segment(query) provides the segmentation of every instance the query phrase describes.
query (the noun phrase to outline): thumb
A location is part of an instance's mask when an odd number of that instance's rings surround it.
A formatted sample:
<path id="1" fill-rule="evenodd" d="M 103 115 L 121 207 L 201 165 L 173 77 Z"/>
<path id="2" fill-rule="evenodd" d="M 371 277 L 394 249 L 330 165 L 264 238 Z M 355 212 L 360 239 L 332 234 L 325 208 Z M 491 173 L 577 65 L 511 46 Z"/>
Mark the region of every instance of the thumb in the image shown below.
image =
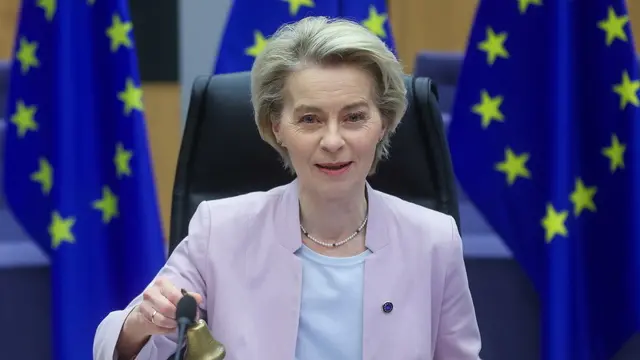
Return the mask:
<path id="1" fill-rule="evenodd" d="M 203 299 L 202 295 L 193 292 L 189 292 L 188 294 L 193 297 L 196 301 L 198 305 L 196 317 L 195 321 L 197 322 L 200 321 L 201 318 L 203 314 L 200 312 L 202 311 L 201 306 L 200 306 L 203 300 Z"/>
<path id="2" fill-rule="evenodd" d="M 193 297 L 196 301 L 199 306 L 202 303 L 203 299 L 202 295 L 199 294 L 194 292 L 188 292 L 189 295 Z"/>
<path id="3" fill-rule="evenodd" d="M 180 290 L 183 296 L 185 295 L 189 295 L 195 299 L 198 306 L 199 305 L 200 305 L 203 300 L 203 299 L 202 295 L 199 294 L 194 292 L 190 292 L 186 291 L 184 288 Z"/>

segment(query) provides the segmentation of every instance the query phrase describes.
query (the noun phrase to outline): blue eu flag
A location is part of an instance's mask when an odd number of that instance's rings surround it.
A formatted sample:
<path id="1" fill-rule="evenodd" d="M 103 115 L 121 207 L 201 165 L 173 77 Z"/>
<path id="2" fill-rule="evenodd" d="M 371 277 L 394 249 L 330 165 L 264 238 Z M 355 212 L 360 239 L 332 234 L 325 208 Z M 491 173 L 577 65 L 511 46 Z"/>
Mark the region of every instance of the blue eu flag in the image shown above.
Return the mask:
<path id="1" fill-rule="evenodd" d="M 583 359 L 609 359 L 638 328 L 640 265 L 640 82 L 627 10 L 623 0 L 558 1 L 526 0 L 513 1 L 485 0 L 479 4 L 462 71 L 449 136 L 455 170 L 463 188 L 497 233 L 502 237 L 532 281 L 540 296 L 543 328 L 543 358 L 550 360 Z"/>
<path id="2" fill-rule="evenodd" d="M 300 20 L 305 17 L 314 16 L 340 17 L 359 22 L 383 40 L 391 50 L 396 51 L 388 19 L 385 0 L 235 0 L 231 9 L 219 50 L 214 73 L 217 74 L 249 71 L 255 58 L 264 48 L 270 35 L 274 33 L 280 26 Z"/>
<path id="3" fill-rule="evenodd" d="M 92 343 L 97 325 L 108 312 L 126 306 L 150 281 L 163 264 L 165 257 L 162 231 L 146 134 L 143 104 L 131 23 L 126 0 L 85 0 L 81 1 L 24 1 L 21 9 L 10 82 L 7 117 L 9 124 L 6 141 L 5 193 L 8 203 L 18 221 L 26 231 L 48 254 L 51 264 L 53 359 L 84 360 L 92 358 Z"/>

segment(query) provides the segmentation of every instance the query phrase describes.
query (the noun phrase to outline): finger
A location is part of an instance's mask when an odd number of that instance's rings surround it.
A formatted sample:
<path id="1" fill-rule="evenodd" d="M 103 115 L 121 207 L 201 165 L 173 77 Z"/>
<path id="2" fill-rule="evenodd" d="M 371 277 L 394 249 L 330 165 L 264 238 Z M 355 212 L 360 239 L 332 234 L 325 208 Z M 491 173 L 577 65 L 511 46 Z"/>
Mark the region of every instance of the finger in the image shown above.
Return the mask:
<path id="1" fill-rule="evenodd" d="M 188 292 L 189 295 L 193 297 L 196 301 L 199 306 L 202 303 L 203 299 L 202 295 L 199 294 L 194 292 Z"/>
<path id="2" fill-rule="evenodd" d="M 162 278 L 164 279 L 160 279 L 158 284 L 160 289 L 161 294 L 169 300 L 173 305 L 177 305 L 178 302 L 183 296 L 178 288 L 173 285 L 169 280 Z"/>
<path id="3" fill-rule="evenodd" d="M 171 319 L 175 319 L 176 307 L 163 295 L 158 287 L 153 287 L 144 292 L 143 299 L 150 303 L 153 308 L 166 317 Z"/>
<path id="4" fill-rule="evenodd" d="M 179 291 L 181 291 L 181 294 L 186 295 L 184 296 L 188 295 L 192 297 L 196 302 L 199 306 L 203 299 L 202 295 L 199 294 L 195 292 L 188 292 L 183 288 Z"/>
<path id="5" fill-rule="evenodd" d="M 158 330 L 163 332 L 168 331 L 173 331 L 176 329 L 177 325 L 176 321 L 165 316 L 152 306 L 151 302 L 142 302 L 139 306 L 139 310 L 142 314 L 144 319 L 153 326 L 155 326 Z"/>

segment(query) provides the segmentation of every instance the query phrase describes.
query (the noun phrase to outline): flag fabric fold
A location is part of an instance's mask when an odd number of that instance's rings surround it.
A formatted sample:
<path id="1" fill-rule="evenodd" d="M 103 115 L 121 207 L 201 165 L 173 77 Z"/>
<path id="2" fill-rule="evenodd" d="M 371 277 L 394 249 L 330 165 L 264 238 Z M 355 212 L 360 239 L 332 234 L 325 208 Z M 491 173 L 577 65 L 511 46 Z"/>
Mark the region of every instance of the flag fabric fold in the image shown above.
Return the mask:
<path id="1" fill-rule="evenodd" d="M 507 244 L 539 292 L 542 315 L 542 358 L 549 360 L 584 359 L 609 359 L 638 330 L 640 273 L 640 101 L 638 95 L 640 81 L 628 13 L 623 0 L 561 1 L 527 0 L 511 1 L 485 0 L 479 3 L 458 85 L 449 138 L 455 172 L 464 190 L 488 222 Z"/>
<path id="2" fill-rule="evenodd" d="M 165 261 L 163 235 L 147 138 L 141 88 L 131 22 L 126 0 L 85 0 L 81 1 L 23 1 L 20 12 L 7 103 L 7 128 L 4 190 L 9 207 L 25 231 L 47 254 L 50 260 L 52 299 L 52 359 L 92 359 L 93 337 L 98 324 L 110 311 L 123 308 L 150 282 Z"/>
<path id="3" fill-rule="evenodd" d="M 380 37 L 394 53 L 395 47 L 388 19 L 385 0 L 239 0 L 235 0 L 231 8 L 222 40 L 219 48 L 214 70 L 215 74 L 249 71 L 256 56 L 264 49 L 269 37 L 282 25 L 294 22 L 309 16 L 339 17 L 358 22 Z"/>

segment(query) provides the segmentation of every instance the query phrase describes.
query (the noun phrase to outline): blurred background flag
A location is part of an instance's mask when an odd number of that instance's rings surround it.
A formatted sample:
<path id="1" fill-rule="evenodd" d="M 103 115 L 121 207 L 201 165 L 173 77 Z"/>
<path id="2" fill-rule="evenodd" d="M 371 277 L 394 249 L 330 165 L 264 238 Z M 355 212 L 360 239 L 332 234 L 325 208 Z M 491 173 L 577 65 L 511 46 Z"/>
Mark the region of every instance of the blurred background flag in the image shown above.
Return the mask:
<path id="1" fill-rule="evenodd" d="M 214 71 L 215 74 L 230 73 L 250 70 L 254 59 L 263 49 L 267 40 L 282 24 L 294 22 L 309 16 L 343 17 L 361 24 L 380 37 L 395 54 L 395 47 L 388 19 L 385 0 L 234 0 L 229 14 L 224 34 L 222 38 Z"/>
<path id="2" fill-rule="evenodd" d="M 543 358 L 550 360 L 583 359 L 609 359 L 638 328 L 640 269 L 640 135 L 639 96 L 640 82 L 627 11 L 623 0 L 559 1 L 527 0 L 512 1 L 486 0 L 479 3 L 461 75 L 449 136 L 455 170 L 463 189 L 506 243 L 531 279 L 541 298 Z"/>
<path id="3" fill-rule="evenodd" d="M 51 262 L 52 302 L 52 359 L 69 360 L 92 359 L 92 343 L 97 325 L 109 311 L 122 308 L 150 282 L 163 263 L 165 256 L 161 224 L 148 145 L 132 26 L 125 0 L 80 1 L 24 1 L 21 10 L 8 99 L 5 184 L 7 202 L 22 227 L 48 253 Z"/>

